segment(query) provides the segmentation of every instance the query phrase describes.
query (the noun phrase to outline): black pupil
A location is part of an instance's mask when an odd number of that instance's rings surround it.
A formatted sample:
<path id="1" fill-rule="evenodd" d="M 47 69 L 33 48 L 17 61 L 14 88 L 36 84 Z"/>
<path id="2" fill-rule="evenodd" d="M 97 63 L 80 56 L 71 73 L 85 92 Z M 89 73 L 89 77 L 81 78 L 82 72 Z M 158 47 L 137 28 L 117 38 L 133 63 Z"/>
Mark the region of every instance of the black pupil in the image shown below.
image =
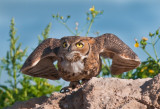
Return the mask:
<path id="1" fill-rule="evenodd" d="M 78 43 L 79 46 L 81 46 L 81 43 Z"/>

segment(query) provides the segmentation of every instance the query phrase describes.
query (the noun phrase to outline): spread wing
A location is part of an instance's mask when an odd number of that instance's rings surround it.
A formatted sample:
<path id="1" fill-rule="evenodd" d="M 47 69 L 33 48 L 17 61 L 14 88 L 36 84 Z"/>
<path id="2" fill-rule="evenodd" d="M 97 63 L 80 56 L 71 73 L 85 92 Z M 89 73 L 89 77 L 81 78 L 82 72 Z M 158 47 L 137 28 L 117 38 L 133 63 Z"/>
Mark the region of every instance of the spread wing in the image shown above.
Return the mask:
<path id="1" fill-rule="evenodd" d="M 140 61 L 137 55 L 121 40 L 116 36 L 112 34 L 105 34 L 100 36 L 96 38 L 95 38 L 98 45 L 95 46 L 98 46 L 100 56 L 104 57 L 105 58 L 112 58 L 111 73 L 111 74 L 116 75 L 118 75 L 122 73 L 133 69 L 139 66 L 140 62 Z"/>
<path id="2" fill-rule="evenodd" d="M 39 45 L 38 46 L 31 54 L 27 59 L 21 69 L 22 73 L 32 76 L 36 77 L 40 77 L 49 79 L 56 80 L 60 78 L 58 74 L 59 74 L 59 72 L 55 67 L 53 64 L 54 61 L 58 60 L 58 58 L 56 54 L 57 54 L 60 44 L 60 40 L 59 39 L 49 38 L 45 40 Z"/>

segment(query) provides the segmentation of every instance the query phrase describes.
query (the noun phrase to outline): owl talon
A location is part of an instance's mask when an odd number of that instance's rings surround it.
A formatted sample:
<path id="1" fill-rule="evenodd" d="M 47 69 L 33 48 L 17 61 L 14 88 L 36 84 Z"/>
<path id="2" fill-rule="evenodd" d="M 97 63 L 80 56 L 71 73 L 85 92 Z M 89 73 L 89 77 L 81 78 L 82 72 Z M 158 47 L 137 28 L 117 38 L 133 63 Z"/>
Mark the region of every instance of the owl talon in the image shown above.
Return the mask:
<path id="1" fill-rule="evenodd" d="M 72 90 L 81 86 L 79 81 L 73 81 L 75 82 L 70 82 L 69 86 L 65 87 L 60 90 L 60 93 L 64 93 L 72 91 Z"/>
<path id="2" fill-rule="evenodd" d="M 71 88 L 69 87 L 65 87 L 61 89 L 60 92 L 61 93 L 66 93 L 71 91 Z"/>

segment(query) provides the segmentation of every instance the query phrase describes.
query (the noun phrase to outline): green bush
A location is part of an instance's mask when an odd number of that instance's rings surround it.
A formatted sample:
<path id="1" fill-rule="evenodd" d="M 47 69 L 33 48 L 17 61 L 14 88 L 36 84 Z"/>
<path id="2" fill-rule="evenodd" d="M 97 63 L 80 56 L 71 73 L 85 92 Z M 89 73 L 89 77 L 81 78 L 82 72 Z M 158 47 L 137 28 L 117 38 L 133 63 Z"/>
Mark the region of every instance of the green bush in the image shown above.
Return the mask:
<path id="1" fill-rule="evenodd" d="M 136 38 L 135 43 L 136 41 L 135 46 L 135 47 L 140 48 L 145 52 L 148 57 L 147 60 L 142 62 L 140 66 L 141 67 L 138 67 L 134 73 L 135 74 L 131 76 L 134 76 L 131 78 L 142 78 L 153 77 L 159 73 L 160 73 L 160 59 L 157 54 L 157 49 L 158 49 L 159 51 L 160 47 L 160 46 L 157 46 L 157 48 L 156 47 L 156 43 L 157 45 L 160 38 L 159 29 L 157 29 L 155 33 L 149 33 L 149 41 L 148 38 L 144 37 L 142 37 L 142 39 L 138 42 Z M 147 45 L 149 49 L 151 47 L 152 47 L 154 52 L 154 54 L 150 54 L 147 49 Z"/>
<path id="2" fill-rule="evenodd" d="M 61 85 L 57 86 L 52 85 L 48 83 L 48 80 L 40 78 L 31 77 L 23 74 L 19 72 L 21 67 L 23 63 L 23 60 L 26 56 L 27 49 L 26 47 L 23 51 L 21 48 L 21 43 L 18 43 L 18 41 L 19 37 L 15 37 L 16 33 L 14 19 L 11 20 L 10 31 L 10 48 L 7 52 L 6 57 L 1 59 L 1 70 L 9 76 L 9 78 L 6 82 L 7 85 L 0 85 L 0 109 L 1 109 L 4 107 L 11 105 L 17 101 L 22 101 L 27 100 L 34 97 L 39 97 L 45 95 L 50 94 L 55 91 L 59 91 L 61 89 Z M 43 40 L 47 38 L 48 37 L 48 33 L 50 29 L 51 24 L 49 24 L 46 28 L 44 32 L 42 33 L 43 39 Z M 39 35 L 39 42 L 43 41 L 42 40 Z"/>

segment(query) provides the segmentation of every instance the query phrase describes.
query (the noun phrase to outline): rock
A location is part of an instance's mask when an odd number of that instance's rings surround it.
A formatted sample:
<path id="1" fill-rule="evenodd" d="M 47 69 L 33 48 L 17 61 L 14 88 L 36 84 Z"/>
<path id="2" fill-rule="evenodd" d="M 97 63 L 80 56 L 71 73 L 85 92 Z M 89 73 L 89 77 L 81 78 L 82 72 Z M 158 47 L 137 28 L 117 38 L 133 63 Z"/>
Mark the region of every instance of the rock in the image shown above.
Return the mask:
<path id="1" fill-rule="evenodd" d="M 50 97 L 46 97 L 34 98 L 30 100 L 23 102 L 19 102 L 8 108 L 9 109 L 160 109 L 160 74 L 153 78 L 153 79 L 149 78 L 143 79 L 138 79 L 134 80 L 130 79 L 107 78 L 98 78 L 94 77 L 87 83 L 80 88 L 73 91 L 69 93 L 64 93 L 66 94 L 56 92 L 51 95 Z"/>

